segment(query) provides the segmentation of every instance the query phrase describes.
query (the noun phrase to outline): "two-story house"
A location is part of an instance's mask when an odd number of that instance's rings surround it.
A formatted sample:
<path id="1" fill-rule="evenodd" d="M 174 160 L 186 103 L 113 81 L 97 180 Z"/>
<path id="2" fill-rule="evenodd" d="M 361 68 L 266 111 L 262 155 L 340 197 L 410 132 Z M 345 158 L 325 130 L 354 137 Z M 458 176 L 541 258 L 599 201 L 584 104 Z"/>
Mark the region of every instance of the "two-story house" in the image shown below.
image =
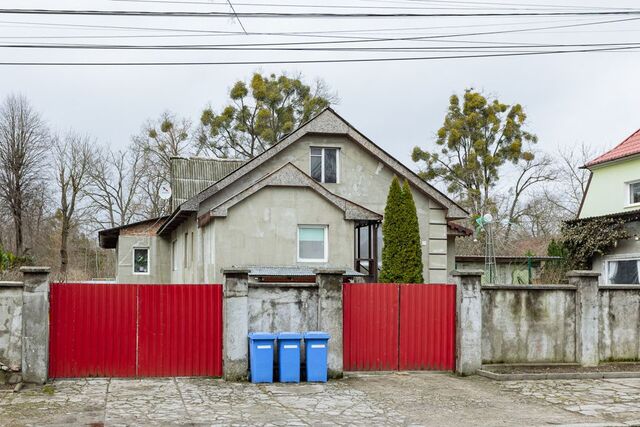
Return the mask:
<path id="1" fill-rule="evenodd" d="M 467 217 L 468 213 L 448 197 L 421 179 L 413 172 L 363 135 L 331 109 L 326 109 L 258 156 L 248 161 L 175 158 L 172 167 L 172 213 L 168 216 L 101 231 L 99 235 L 101 247 L 117 249 L 117 283 L 219 283 L 222 279 L 221 269 L 235 267 L 248 267 L 254 276 L 297 276 L 309 274 L 317 267 L 341 268 L 361 273 L 370 281 L 375 281 L 380 267 L 381 227 L 389 186 L 394 175 L 409 182 L 417 207 L 421 239 L 425 281 L 442 283 L 448 281 L 448 272 L 453 268 L 455 236 L 461 232 L 448 221 Z"/>
<path id="2" fill-rule="evenodd" d="M 589 181 L 578 216 L 578 220 L 586 220 L 596 217 L 611 217 L 623 219 L 630 238 L 618 241 L 616 246 L 608 254 L 595 256 L 592 261 L 592 269 L 602 272 L 601 279 L 602 283 L 611 284 L 640 284 L 640 145 L 640 129 L 614 148 L 591 161 L 585 165 L 591 172 Z"/>

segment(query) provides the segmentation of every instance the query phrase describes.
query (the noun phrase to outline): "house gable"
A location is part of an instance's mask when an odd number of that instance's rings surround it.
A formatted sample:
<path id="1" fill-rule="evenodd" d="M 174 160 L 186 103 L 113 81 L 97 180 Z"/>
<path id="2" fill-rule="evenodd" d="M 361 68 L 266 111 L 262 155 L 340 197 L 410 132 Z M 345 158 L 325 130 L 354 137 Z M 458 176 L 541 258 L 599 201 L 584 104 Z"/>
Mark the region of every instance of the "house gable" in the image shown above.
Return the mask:
<path id="1" fill-rule="evenodd" d="M 305 187 L 309 188 L 324 198 L 336 207 L 343 211 L 345 219 L 352 220 L 380 221 L 382 216 L 363 207 L 349 201 L 332 193 L 303 172 L 291 163 L 288 163 L 281 168 L 259 180 L 258 182 L 250 184 L 245 184 L 244 188 L 232 197 L 213 207 L 209 211 L 198 218 L 198 222 L 200 226 L 205 225 L 212 217 L 225 217 L 229 209 L 235 205 L 266 187 Z"/>
<path id="2" fill-rule="evenodd" d="M 308 135 L 337 135 L 345 136 L 350 140 L 362 147 L 397 175 L 406 179 L 418 189 L 443 208 L 447 210 L 447 218 L 452 219 L 466 218 L 469 214 L 453 201 L 420 178 L 416 174 L 376 145 L 353 127 L 333 110 L 328 108 L 290 134 L 278 143 L 263 153 L 242 166 L 185 203 L 185 209 L 197 209 L 200 204 L 217 192 L 251 172 L 264 163 L 277 156 L 297 141 Z"/>

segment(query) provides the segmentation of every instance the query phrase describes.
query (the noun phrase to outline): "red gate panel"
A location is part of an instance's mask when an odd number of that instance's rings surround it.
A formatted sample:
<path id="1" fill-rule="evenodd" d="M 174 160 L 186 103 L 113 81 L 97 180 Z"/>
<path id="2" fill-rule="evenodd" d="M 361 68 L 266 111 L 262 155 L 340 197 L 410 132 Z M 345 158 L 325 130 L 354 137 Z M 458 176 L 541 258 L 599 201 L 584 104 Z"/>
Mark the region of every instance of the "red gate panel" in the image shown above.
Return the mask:
<path id="1" fill-rule="evenodd" d="M 455 333 L 456 289 L 455 285 L 439 285 L 409 284 L 400 286 L 400 307 L 399 370 L 453 370 L 455 366 Z"/>
<path id="2" fill-rule="evenodd" d="M 222 376 L 222 285 L 139 285 L 138 376 Z"/>
<path id="3" fill-rule="evenodd" d="M 386 370 L 398 370 L 398 296 L 399 292 L 397 284 L 344 284 L 343 289 L 343 333 L 344 369 L 349 371 Z"/>
<path id="4" fill-rule="evenodd" d="M 136 375 L 136 285 L 84 284 L 65 284 L 53 283 L 50 290 L 50 341 L 49 376 L 53 378 L 105 376 L 128 377 Z"/>

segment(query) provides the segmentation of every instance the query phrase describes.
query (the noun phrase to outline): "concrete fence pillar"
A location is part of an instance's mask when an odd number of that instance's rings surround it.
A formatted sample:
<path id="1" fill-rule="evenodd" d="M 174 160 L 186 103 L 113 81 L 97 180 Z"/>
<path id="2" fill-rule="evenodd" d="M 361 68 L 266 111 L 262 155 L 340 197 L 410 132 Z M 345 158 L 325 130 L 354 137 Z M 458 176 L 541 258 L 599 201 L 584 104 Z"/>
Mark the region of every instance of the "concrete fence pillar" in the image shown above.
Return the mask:
<path id="1" fill-rule="evenodd" d="M 482 362 L 481 344 L 482 324 L 481 277 L 485 273 L 481 270 L 471 270 L 469 271 L 453 271 L 453 275 L 456 285 L 456 373 L 463 375 L 471 375 L 481 368 Z"/>
<path id="2" fill-rule="evenodd" d="M 22 303 L 22 376 L 24 382 L 42 384 L 46 382 L 48 374 L 49 348 L 49 279 L 50 267 L 23 267 L 20 269 L 24 277 L 24 283 Z"/>
<path id="3" fill-rule="evenodd" d="M 239 381 L 246 380 L 248 375 L 248 302 L 248 284 L 249 270 L 243 269 L 223 269 L 224 278 L 223 291 L 223 378 L 228 381 Z"/>
<path id="4" fill-rule="evenodd" d="M 343 277 L 346 271 L 338 269 L 315 269 L 316 282 L 319 288 L 318 317 L 318 326 L 319 330 L 330 334 L 328 358 L 328 374 L 329 378 L 341 378 L 343 374 L 343 295 L 342 291 Z"/>
<path id="5" fill-rule="evenodd" d="M 599 363 L 599 307 L 598 284 L 600 273 L 591 271 L 570 271 L 567 275 L 570 284 L 575 285 L 577 290 L 576 295 L 576 356 L 577 362 L 583 366 L 597 366 Z"/>

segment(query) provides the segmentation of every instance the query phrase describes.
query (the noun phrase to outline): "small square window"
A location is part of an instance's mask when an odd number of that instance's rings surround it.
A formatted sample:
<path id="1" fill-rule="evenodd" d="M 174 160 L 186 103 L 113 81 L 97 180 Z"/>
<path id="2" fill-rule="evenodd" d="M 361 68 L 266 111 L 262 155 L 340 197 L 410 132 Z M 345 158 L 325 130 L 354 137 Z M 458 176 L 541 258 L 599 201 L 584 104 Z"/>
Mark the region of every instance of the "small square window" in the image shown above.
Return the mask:
<path id="1" fill-rule="evenodd" d="M 134 248 L 133 253 L 133 272 L 136 274 L 149 274 L 149 248 Z"/>
<path id="2" fill-rule="evenodd" d="M 636 182 L 634 182 L 629 184 L 630 195 L 630 204 L 633 204 L 640 203 L 640 181 Z"/>
<path id="3" fill-rule="evenodd" d="M 328 254 L 327 235 L 328 228 L 324 225 L 302 225 L 298 227 L 298 261 L 303 262 L 328 262 Z"/>
<path id="4" fill-rule="evenodd" d="M 311 177 L 315 180 L 322 183 L 337 183 L 339 179 L 339 148 L 329 148 L 311 147 L 310 154 L 310 169 Z"/>

